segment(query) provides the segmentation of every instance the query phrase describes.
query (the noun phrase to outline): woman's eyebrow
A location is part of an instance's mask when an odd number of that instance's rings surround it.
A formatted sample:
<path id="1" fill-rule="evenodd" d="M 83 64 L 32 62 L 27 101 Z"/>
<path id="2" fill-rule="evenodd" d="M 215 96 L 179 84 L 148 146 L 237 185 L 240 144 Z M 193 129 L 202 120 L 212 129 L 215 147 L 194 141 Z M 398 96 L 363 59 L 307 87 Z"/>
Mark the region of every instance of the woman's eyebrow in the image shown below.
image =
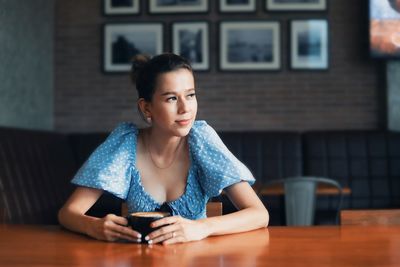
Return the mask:
<path id="1" fill-rule="evenodd" d="M 178 93 L 175 91 L 167 91 L 161 94 L 161 96 L 163 96 L 172 94 L 174 95 Z M 184 92 L 195 91 L 195 88 L 191 88 L 189 89 L 185 89 Z"/>
<path id="2" fill-rule="evenodd" d="M 174 91 L 167 91 L 161 94 L 163 97 L 165 95 L 176 94 L 176 92 Z"/>

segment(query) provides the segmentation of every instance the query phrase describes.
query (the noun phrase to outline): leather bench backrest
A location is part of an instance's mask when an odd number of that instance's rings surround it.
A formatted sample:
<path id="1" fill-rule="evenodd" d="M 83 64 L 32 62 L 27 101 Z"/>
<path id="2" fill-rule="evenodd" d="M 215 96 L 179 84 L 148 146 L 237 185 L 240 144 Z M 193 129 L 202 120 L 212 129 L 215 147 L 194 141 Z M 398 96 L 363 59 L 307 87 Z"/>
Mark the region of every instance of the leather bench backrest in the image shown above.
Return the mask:
<path id="1" fill-rule="evenodd" d="M 2 222 L 11 223 L 44 224 L 56 224 L 58 210 L 71 192 L 72 187 L 69 183 L 70 178 L 76 170 L 76 166 L 66 136 L 59 134 L 46 132 L 3 128 L 0 129 L 0 204 L 3 208 L 0 212 Z"/>
<path id="2" fill-rule="evenodd" d="M 349 186 L 352 192 L 350 196 L 345 198 L 344 208 L 387 208 L 400 206 L 400 133 L 383 132 L 375 131 L 331 131 L 327 132 L 309 132 L 304 134 L 304 171 L 306 175 L 324 176 L 335 179 L 343 186 Z M 324 204 L 328 205 L 328 201 Z"/>
<path id="3" fill-rule="evenodd" d="M 259 183 L 263 183 L 275 179 L 279 179 L 292 176 L 298 176 L 302 174 L 302 161 L 301 134 L 293 132 L 248 132 L 244 133 L 236 132 L 220 132 L 219 134 L 222 140 L 235 156 L 239 158 L 252 172 Z"/>
<path id="4" fill-rule="evenodd" d="M 76 164 L 80 167 L 87 160 L 90 155 L 101 143 L 105 141 L 105 140 L 109 134 L 107 133 L 72 133 L 68 135 L 69 143 L 73 153 L 75 160 Z"/>
<path id="5" fill-rule="evenodd" d="M 290 132 L 219 132 L 220 137 L 231 151 L 249 167 L 260 184 L 270 180 L 302 175 L 327 177 L 335 179 L 343 186 L 349 186 L 352 191 L 351 195 L 345 198 L 344 208 L 387 208 L 400 206 L 400 133 L 369 131 L 318 131 L 302 133 Z M 57 223 L 56 213 L 73 189 L 69 182 L 77 170 L 100 143 L 104 141 L 109 133 L 71 134 L 67 135 L 38 131 L 0 128 L 0 221 L 12 223 Z M 109 212 L 119 212 L 121 200 L 105 194 L 88 213 L 100 217 Z M 334 206 L 331 197 L 317 201 L 317 209 L 328 209 Z M 270 208 L 282 206 L 279 200 L 271 198 L 266 201 Z"/>
<path id="6" fill-rule="evenodd" d="M 302 157 L 301 134 L 296 132 L 255 132 L 218 132 L 221 138 L 230 151 L 248 167 L 256 178 L 256 186 L 271 180 L 294 176 L 298 176 L 302 174 Z M 263 196 L 262 201 L 267 204 L 271 215 L 270 222 L 273 225 L 283 225 L 283 219 L 280 209 L 284 204 L 281 197 L 275 196 Z M 222 197 L 217 199 L 223 202 L 224 213 L 234 212 L 236 209 L 227 197 Z"/>

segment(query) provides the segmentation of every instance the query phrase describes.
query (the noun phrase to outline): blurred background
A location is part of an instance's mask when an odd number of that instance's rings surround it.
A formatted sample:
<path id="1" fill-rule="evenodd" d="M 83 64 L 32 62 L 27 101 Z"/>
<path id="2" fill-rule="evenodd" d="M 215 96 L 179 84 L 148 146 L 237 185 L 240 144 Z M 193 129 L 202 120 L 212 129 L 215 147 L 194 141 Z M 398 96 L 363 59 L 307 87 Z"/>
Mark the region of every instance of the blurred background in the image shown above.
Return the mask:
<path id="1" fill-rule="evenodd" d="M 339 209 L 377 209 L 398 208 L 400 204 L 400 42 L 400 3 L 395 0 L 209 0 L 47 0 L 25 1 L 0 0 L 0 221 L 55 223 L 57 211 L 71 190 L 69 181 L 90 154 L 119 122 L 127 120 L 142 125 L 136 106 L 137 93 L 129 78 L 129 58 L 139 51 L 173 52 L 178 45 L 181 53 L 194 62 L 199 109 L 198 119 L 203 119 L 216 129 L 230 150 L 249 167 L 257 179 L 256 190 L 276 180 L 296 176 L 315 176 L 332 178 L 347 190 L 341 207 L 338 191 L 320 196 L 316 208 L 316 224 L 336 224 Z M 262 191 L 257 191 L 271 211 L 271 225 L 285 225 L 283 192 Z M 113 209 L 120 209 L 120 199 L 107 209 L 100 200 L 98 217 Z M 224 214 L 234 209 L 227 200 L 224 204 Z M 34 211 L 30 219 L 22 216 L 24 209 Z M 39 202 L 36 192 L 44 192 Z M 55 200 L 50 210 L 48 198 Z M 15 192 L 21 192 L 20 198 L 15 198 Z"/>
<path id="2" fill-rule="evenodd" d="M 163 22 L 164 51 L 172 51 L 172 22 L 205 21 L 209 23 L 209 70 L 196 72 L 199 107 L 198 119 L 205 119 L 218 130 L 240 131 L 247 130 L 285 130 L 384 129 L 388 127 L 388 102 L 387 61 L 371 58 L 369 50 L 369 2 L 364 0 L 340 0 L 328 1 L 326 9 L 319 11 L 279 11 L 267 10 L 265 1 L 255 1 L 255 12 L 221 12 L 218 1 L 209 1 L 207 11 L 200 13 L 149 13 L 149 1 L 140 1 L 138 14 L 126 15 L 107 15 L 104 11 L 104 1 L 98 0 L 77 1 L 73 0 L 42 0 L 21 2 L 8 0 L 0 0 L 0 125 L 36 129 L 50 129 L 62 132 L 78 132 L 109 131 L 120 121 L 141 122 L 136 110 L 136 90 L 130 82 L 128 73 L 108 73 L 103 70 L 103 28 L 106 23 Z M 223 71 L 219 69 L 219 23 L 233 20 L 270 20 L 280 22 L 280 68 L 273 71 L 253 71 L 249 70 Z M 289 65 L 290 47 L 290 22 L 294 19 L 321 19 L 329 21 L 329 67 L 325 70 L 292 70 Z M 397 77 L 399 68 L 394 62 L 394 72 Z"/>

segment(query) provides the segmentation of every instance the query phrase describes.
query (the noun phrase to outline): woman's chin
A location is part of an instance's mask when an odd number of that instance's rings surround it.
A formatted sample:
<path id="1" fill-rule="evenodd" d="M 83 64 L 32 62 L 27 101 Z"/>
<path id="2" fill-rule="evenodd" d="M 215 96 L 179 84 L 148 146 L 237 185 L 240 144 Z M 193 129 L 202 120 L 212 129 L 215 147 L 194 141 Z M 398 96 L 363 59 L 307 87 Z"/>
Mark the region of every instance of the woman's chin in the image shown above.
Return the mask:
<path id="1" fill-rule="evenodd" d="M 176 135 L 182 137 L 187 136 L 189 133 L 192 127 L 192 123 L 189 124 L 184 126 L 181 126 L 177 127 L 175 131 L 176 131 Z"/>

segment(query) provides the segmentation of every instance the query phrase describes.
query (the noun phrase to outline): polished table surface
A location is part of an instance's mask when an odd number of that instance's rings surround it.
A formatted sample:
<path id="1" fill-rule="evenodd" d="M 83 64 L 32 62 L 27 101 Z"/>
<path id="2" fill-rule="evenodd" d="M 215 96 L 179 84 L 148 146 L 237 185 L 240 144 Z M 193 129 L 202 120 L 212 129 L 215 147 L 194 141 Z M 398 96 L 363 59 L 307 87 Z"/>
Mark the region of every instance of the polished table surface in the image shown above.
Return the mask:
<path id="1" fill-rule="evenodd" d="M 167 246 L 157 245 L 152 246 L 129 243 L 110 243 L 94 240 L 82 235 L 69 232 L 57 226 L 18 226 L 0 225 L 0 266 L 103 266 L 123 267 L 134 266 L 169 266 L 173 267 L 190 266 L 304 266 L 359 266 L 364 267 L 375 266 L 386 267 L 391 266 L 396 267 L 400 266 L 400 226 L 363 226 L 295 227 L 271 227 L 245 233 L 214 237 L 210 237 L 201 241 Z"/>

